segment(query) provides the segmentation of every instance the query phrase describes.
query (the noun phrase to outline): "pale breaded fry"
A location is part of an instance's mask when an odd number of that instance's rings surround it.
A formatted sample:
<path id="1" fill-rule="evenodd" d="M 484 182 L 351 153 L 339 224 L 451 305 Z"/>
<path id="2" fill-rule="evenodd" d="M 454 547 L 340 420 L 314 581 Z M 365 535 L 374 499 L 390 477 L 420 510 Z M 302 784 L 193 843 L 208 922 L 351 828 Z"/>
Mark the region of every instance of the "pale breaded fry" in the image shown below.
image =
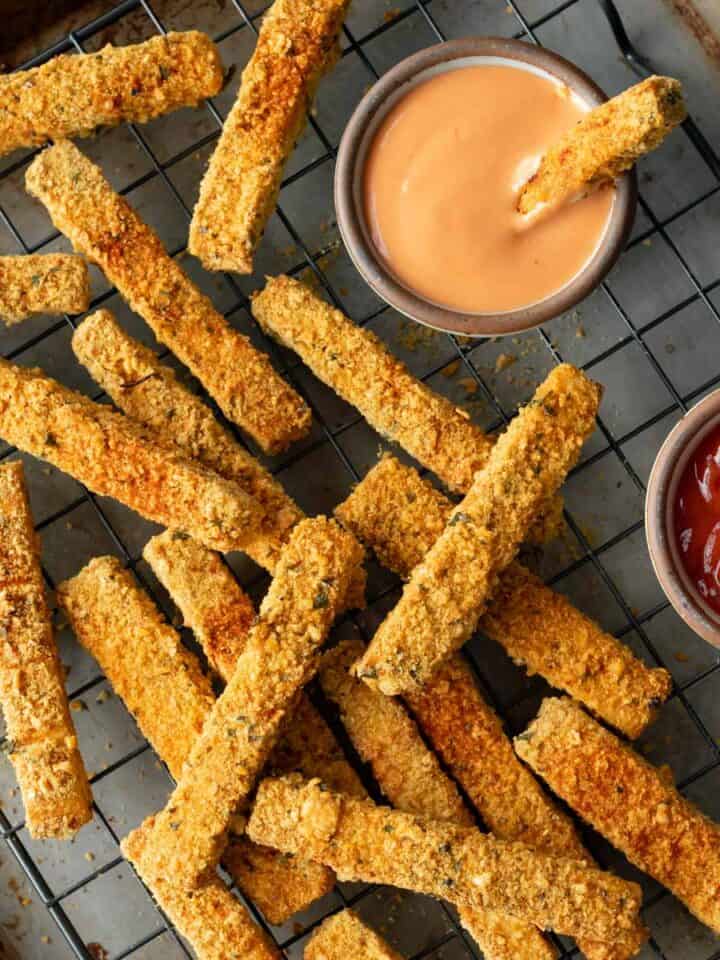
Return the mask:
<path id="1" fill-rule="evenodd" d="M 575 608 L 567 599 L 551 590 L 519 563 L 512 563 L 500 577 L 499 584 L 479 625 L 480 631 L 502 645 L 517 664 L 523 664 L 529 674 L 540 673 L 552 686 L 565 690 L 587 705 L 592 711 L 630 737 L 638 737 L 656 715 L 658 706 L 670 695 L 672 680 L 666 669 L 649 669 L 624 645 Z M 340 521 L 377 555 L 380 562 L 406 579 L 441 534 L 454 505 L 413 469 L 386 455 L 334 512 Z M 505 836 L 501 828 L 493 825 L 494 818 L 474 799 L 492 829 Z M 414 710 L 426 700 L 421 690 L 412 704 Z M 461 727 L 447 739 L 450 748 L 461 735 Z M 455 772 L 471 797 L 474 789 Z M 500 756 L 498 770 L 502 771 L 507 760 Z M 427 697 L 428 708 L 441 701 Z M 462 762 L 462 749 L 458 749 L 458 762 Z M 540 838 L 528 842 L 544 845 Z M 443 682 L 439 676 L 432 688 Z M 459 675 L 452 682 L 462 682 Z M 446 763 L 452 762 L 444 753 Z"/>
<path id="2" fill-rule="evenodd" d="M 305 515 L 267 470 L 237 442 L 230 432 L 218 422 L 209 407 L 178 380 L 173 370 L 160 362 L 155 352 L 135 340 L 120 327 L 110 311 L 102 309 L 89 316 L 75 331 L 72 342 L 75 354 L 96 381 L 125 413 L 155 429 L 163 438 L 172 440 L 185 449 L 195 458 L 225 478 L 236 482 L 260 504 L 265 514 L 264 522 L 243 549 L 259 564 L 272 572 L 292 527 Z"/>
<path id="3" fill-rule="evenodd" d="M 203 384 L 227 417 L 248 432 L 266 452 L 278 452 L 311 429 L 311 412 L 305 403 L 275 371 L 268 357 L 252 345 L 247 337 L 234 330 L 206 296 L 189 279 L 176 260 L 169 257 L 157 235 L 112 188 L 99 169 L 71 143 L 64 140 L 40 153 L 29 167 L 25 178 L 28 191 L 45 205 L 56 227 L 68 237 L 76 249 L 98 265 L 138 314 L 143 317 L 160 341 L 166 344 Z"/>
<path id="4" fill-rule="evenodd" d="M 186 456 L 173 444 L 162 444 L 153 432 L 105 406 L 94 403 L 84 396 L 63 386 L 40 371 L 23 368 L 0 359 L 0 436 L 20 449 L 49 462 L 74 477 L 97 494 L 113 497 L 148 519 L 172 528 L 185 530 L 209 546 L 224 551 L 242 549 L 248 537 L 261 521 L 260 506 L 236 484 L 226 480 Z"/>
<path id="5" fill-rule="evenodd" d="M 601 389 L 577 369 L 563 363 L 554 369 L 494 446 L 485 469 L 479 472 L 468 494 L 452 514 L 443 533 L 411 575 L 400 600 L 377 631 L 367 651 L 356 667 L 359 675 L 388 695 L 420 688 L 444 659 L 464 644 L 475 629 L 503 570 L 511 563 L 540 506 L 553 496 L 580 455 L 582 444 L 593 430 Z"/>
<path id="6" fill-rule="evenodd" d="M 7 730 L 5 748 L 13 765 L 24 804 L 28 831 L 34 839 L 70 837 L 92 818 L 91 793 L 68 706 L 62 667 L 54 640 L 39 559 L 39 544 L 34 529 L 21 462 L 11 462 L 0 466 L 0 700 Z"/>
<path id="7" fill-rule="evenodd" d="M 367 926 L 362 921 L 352 910 L 345 909 L 323 921 L 305 948 L 303 955 L 304 960 L 402 960 L 401 956 L 386 943 L 380 936 Z"/>
<path id="8" fill-rule="evenodd" d="M 343 642 L 324 656 L 319 673 L 320 684 L 327 697 L 339 707 L 342 721 L 355 748 L 363 761 L 370 764 L 374 776 L 383 793 L 397 810 L 470 827 L 474 825 L 474 818 L 462 801 L 455 785 L 441 768 L 436 757 L 425 744 L 415 724 L 398 701 L 370 688 L 352 676 L 349 669 L 365 648 L 360 640 Z M 497 916 L 485 917 L 485 911 L 460 908 L 461 921 L 475 939 L 487 960 L 551 960 L 558 954 L 532 924 L 509 917 Z M 503 799 L 508 805 L 512 804 L 511 795 Z"/>
<path id="9" fill-rule="evenodd" d="M 542 854 L 522 844 L 500 841 L 469 828 L 415 816 L 331 792 L 319 782 L 292 777 L 262 780 L 247 828 L 251 839 L 290 852 L 297 852 L 332 866 L 340 879 L 388 884 L 451 900 L 457 905 L 500 911 L 565 934 L 623 938 L 634 926 L 641 901 L 640 887 L 577 861 Z"/>
<path id="10" fill-rule="evenodd" d="M 92 559 L 76 576 L 57 587 L 57 598 L 78 640 L 97 661 L 159 757 L 165 761 L 172 776 L 177 779 L 194 742 L 199 735 L 215 700 L 209 681 L 203 674 L 196 657 L 182 645 L 176 632 L 162 617 L 155 605 L 117 558 L 106 556 Z"/>
<path id="11" fill-rule="evenodd" d="M 142 43 L 123 47 L 106 46 L 96 53 L 56 56 L 40 67 L 0 76 L 0 156 L 21 147 L 37 146 L 51 139 L 89 135 L 99 126 L 113 126 L 125 121 L 144 122 L 182 107 L 193 106 L 219 92 L 223 82 L 223 71 L 217 47 L 205 33 L 191 31 L 154 37 Z"/>
<path id="12" fill-rule="evenodd" d="M 216 700 L 197 658 L 183 646 L 176 632 L 166 623 L 149 597 L 114 557 L 94 558 L 77 576 L 58 587 L 58 599 L 79 642 L 92 654 L 146 737 L 176 780 Z M 329 868 L 285 857 L 275 851 L 261 850 L 244 838 L 237 838 L 226 852 L 223 864 L 245 895 L 255 902 L 271 923 L 284 923 L 294 912 L 331 890 L 335 879 Z M 278 763 L 271 765 L 270 770 L 284 772 L 300 769 L 309 777 L 317 774 L 313 762 L 306 767 Z"/>
<path id="13" fill-rule="evenodd" d="M 374 334 L 358 326 L 323 300 L 306 285 L 287 276 L 268 278 L 266 288 L 253 296 L 252 304 L 253 314 L 262 327 L 285 346 L 295 351 L 317 376 L 341 397 L 356 407 L 375 430 L 398 443 L 421 463 L 437 474 L 450 489 L 465 492 L 471 486 L 475 473 L 485 465 L 493 443 L 469 418 L 468 414 L 417 380 Z"/>
<path id="14" fill-rule="evenodd" d="M 350 0 L 276 0 L 263 21 L 254 52 L 243 73 L 238 97 L 224 124 L 223 130 L 202 182 L 190 229 L 189 249 L 209 269 L 252 273 L 253 255 L 276 204 L 285 164 L 306 122 L 307 112 L 322 75 L 332 67 L 339 54 L 338 37 Z"/>
<path id="15" fill-rule="evenodd" d="M 214 870 L 209 870 L 190 888 L 178 885 L 172 875 L 155 871 L 156 862 L 147 848 L 147 831 L 141 827 L 130 834 L 122 843 L 123 851 L 171 921 L 192 946 L 198 960 L 281 960 L 281 955 L 269 938 L 251 919 L 246 909 L 224 884 Z"/>
<path id="16" fill-rule="evenodd" d="M 149 847 L 148 856 L 154 863 L 153 872 L 170 874 L 189 883 L 220 860 L 231 816 L 246 800 L 280 733 L 281 724 L 297 703 L 300 692 L 317 668 L 319 650 L 345 597 L 355 567 L 362 561 L 362 551 L 356 540 L 332 520 L 320 517 L 298 523 L 283 551 L 276 572 L 227 688 L 218 700 L 190 754 L 178 784 L 163 811 L 146 821 Z"/>
<path id="17" fill-rule="evenodd" d="M 17 323 L 39 314 L 57 315 L 65 313 L 76 314 L 85 311 L 89 305 L 89 278 L 87 264 L 81 257 L 69 254 L 36 254 L 23 256 L 0 256 L 0 319 L 9 325 Z"/>
<path id="18" fill-rule="evenodd" d="M 681 82 L 668 77 L 652 76 L 642 81 L 588 113 L 544 155 L 538 170 L 523 188 L 518 201 L 518 210 L 527 215 L 539 205 L 558 204 L 565 200 L 581 194 L 595 185 L 611 181 L 633 166 L 639 158 L 658 147 L 673 128 L 685 119 L 686 113 Z"/>
<path id="19" fill-rule="evenodd" d="M 697 918 L 716 932 L 720 932 L 720 828 L 683 797 L 659 770 L 584 713 L 578 704 L 566 698 L 551 698 L 544 701 L 538 716 L 514 741 L 518 753 L 579 815 L 601 833 L 634 864 L 671 890 Z"/>

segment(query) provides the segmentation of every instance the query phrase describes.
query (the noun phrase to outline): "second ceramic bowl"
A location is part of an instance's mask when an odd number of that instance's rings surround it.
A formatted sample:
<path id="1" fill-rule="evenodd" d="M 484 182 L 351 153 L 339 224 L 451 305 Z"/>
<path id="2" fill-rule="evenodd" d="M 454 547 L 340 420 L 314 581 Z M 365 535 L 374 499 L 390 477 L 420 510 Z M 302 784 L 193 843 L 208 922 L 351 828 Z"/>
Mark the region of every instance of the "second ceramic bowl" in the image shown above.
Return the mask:
<path id="1" fill-rule="evenodd" d="M 515 334 L 539 325 L 570 309 L 587 296 L 603 279 L 622 252 L 633 224 L 637 201 L 637 186 L 634 172 L 622 176 L 617 182 L 615 198 L 606 231 L 595 253 L 580 273 L 555 294 L 525 307 L 500 314 L 465 314 L 429 301 L 402 284 L 385 264 L 375 248 L 365 219 L 362 192 L 364 163 L 375 133 L 390 108 L 404 92 L 437 71 L 500 61 L 510 65 L 526 64 L 565 84 L 586 103 L 595 106 L 607 100 L 602 90 L 580 69 L 560 56 L 543 48 L 518 41 L 492 37 L 471 37 L 440 44 L 423 50 L 399 63 L 379 80 L 363 98 L 350 119 L 340 144 L 335 173 L 335 205 L 339 229 L 351 259 L 368 284 L 383 300 L 403 314 L 426 325 L 452 333 L 470 336 L 493 336 Z"/>

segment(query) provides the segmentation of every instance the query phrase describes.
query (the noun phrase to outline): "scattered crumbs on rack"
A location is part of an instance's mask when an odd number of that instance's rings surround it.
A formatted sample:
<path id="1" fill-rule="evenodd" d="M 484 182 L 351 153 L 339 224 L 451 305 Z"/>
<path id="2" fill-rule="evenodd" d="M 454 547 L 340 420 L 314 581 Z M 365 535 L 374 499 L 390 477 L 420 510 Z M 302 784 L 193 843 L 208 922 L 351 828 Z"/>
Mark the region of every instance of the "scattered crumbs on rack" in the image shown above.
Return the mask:
<path id="1" fill-rule="evenodd" d="M 497 358 L 495 365 L 495 372 L 502 372 L 516 363 L 518 358 L 513 354 L 500 353 Z"/>
<path id="2" fill-rule="evenodd" d="M 685 653 L 681 651 L 676 651 L 674 654 L 674 659 L 681 663 L 686 663 L 690 662 L 690 657 Z"/>
<path id="3" fill-rule="evenodd" d="M 69 706 L 72 711 L 77 712 L 81 712 L 89 710 L 87 706 L 83 700 L 78 698 L 71 701 Z"/>
<path id="4" fill-rule="evenodd" d="M 111 693 L 107 688 L 103 688 L 98 694 L 95 699 L 95 703 L 102 704 L 111 698 Z"/>
<path id="5" fill-rule="evenodd" d="M 402 320 L 397 333 L 394 338 L 395 342 L 400 346 L 412 352 L 427 348 L 431 356 L 434 350 L 438 348 L 440 339 L 439 332 L 431 328 L 421 325 L 409 320 Z"/>
<path id="6" fill-rule="evenodd" d="M 98 942 L 89 942 L 87 946 L 88 951 L 93 958 L 93 960 L 108 960 L 109 954 L 107 950 Z"/>
<path id="7" fill-rule="evenodd" d="M 40 938 L 41 943 L 47 945 L 52 943 L 52 940 L 50 936 L 46 935 L 42 935 Z"/>
<path id="8" fill-rule="evenodd" d="M 391 23 L 400 16 L 401 11 L 399 7 L 394 7 L 387 10 L 384 15 L 384 23 Z"/>
<path id="9" fill-rule="evenodd" d="M 95 854 L 90 851 L 86 851 L 84 855 L 85 860 L 89 862 L 93 862 L 95 859 Z"/>
<path id="10" fill-rule="evenodd" d="M 446 366 L 440 371 L 442 376 L 449 379 L 455 376 L 459 370 L 460 364 L 460 360 L 458 359 L 453 361 Z"/>

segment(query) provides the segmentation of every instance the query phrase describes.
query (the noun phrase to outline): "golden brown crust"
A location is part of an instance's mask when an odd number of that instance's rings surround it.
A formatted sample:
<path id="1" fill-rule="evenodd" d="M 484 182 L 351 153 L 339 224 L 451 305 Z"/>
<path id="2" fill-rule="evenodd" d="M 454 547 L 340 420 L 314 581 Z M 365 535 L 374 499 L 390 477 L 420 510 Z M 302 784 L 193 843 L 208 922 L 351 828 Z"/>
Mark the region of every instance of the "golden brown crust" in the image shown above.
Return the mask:
<path id="1" fill-rule="evenodd" d="M 154 352 L 128 335 L 116 321 L 111 312 L 103 309 L 92 314 L 76 329 L 72 340 L 74 352 L 95 380 L 127 415 L 155 429 L 159 435 L 180 445 L 192 456 L 225 478 L 236 482 L 261 505 L 265 514 L 264 521 L 243 549 L 260 565 L 273 572 L 280 552 L 293 526 L 303 517 L 303 513 L 268 471 L 237 442 L 230 432 L 217 421 L 209 407 L 178 380 L 171 368 L 161 363 Z"/>
<path id="2" fill-rule="evenodd" d="M 384 794 L 396 809 L 469 827 L 474 825 L 474 818 L 462 801 L 455 785 L 441 768 L 436 757 L 425 744 L 415 724 L 397 700 L 373 690 L 352 676 L 349 669 L 363 651 L 363 644 L 358 640 L 344 642 L 325 655 L 319 673 L 320 684 L 327 697 L 339 707 L 342 721 L 355 748 L 364 762 L 370 764 L 374 777 Z M 486 917 L 482 911 L 460 908 L 461 920 L 474 937 L 488 960 L 541 960 L 556 957 L 556 952 L 531 924 L 502 916 Z M 511 793 L 502 802 L 512 804 Z M 509 753 L 514 757 L 510 743 L 506 740 Z"/>
<path id="3" fill-rule="evenodd" d="M 78 640 L 97 661 L 156 752 L 166 763 L 173 777 L 177 778 L 194 742 L 201 731 L 214 702 L 211 686 L 201 670 L 197 658 L 184 648 L 175 630 L 168 625 L 151 600 L 117 558 L 107 556 L 93 559 L 73 578 L 59 585 L 57 589 L 58 600 Z"/>
<path id="4" fill-rule="evenodd" d="M 633 863 L 670 889 L 696 917 L 716 932 L 720 932 L 720 903 L 718 899 L 720 880 L 720 828 L 683 797 L 661 772 L 593 720 L 573 700 L 552 698 L 544 701 L 538 717 L 515 741 L 517 752 L 575 811 L 603 835 Z"/>
<path id="5" fill-rule="evenodd" d="M 144 122 L 181 107 L 192 106 L 220 91 L 223 81 L 223 70 L 217 48 L 208 36 L 195 30 L 152 38 L 142 43 L 123 47 L 106 46 L 94 54 L 56 56 L 40 67 L 0 77 L 0 156 L 21 147 L 38 146 L 51 139 L 89 135 L 99 126 L 113 126 L 125 121 Z"/>
<path id="6" fill-rule="evenodd" d="M 145 823 L 149 838 L 148 857 L 155 861 L 154 870 L 191 881 L 219 861 L 231 817 L 246 800 L 280 733 L 281 725 L 297 703 L 300 691 L 317 668 L 319 650 L 342 603 L 355 567 L 362 561 L 362 551 L 356 540 L 333 521 L 320 517 L 297 524 L 282 554 L 275 577 L 270 586 L 227 688 L 218 700 L 188 758 L 181 779 L 163 811 Z"/>
<path id="7" fill-rule="evenodd" d="M 0 319 L 11 325 L 39 314 L 53 315 L 66 313 L 75 314 L 85 311 L 89 305 L 89 278 L 87 264 L 81 257 L 68 254 L 37 254 L 33 255 L 0 257 Z"/>
<path id="8" fill-rule="evenodd" d="M 292 853 L 302 848 L 303 854 L 333 867 L 341 879 L 385 883 L 452 900 L 456 905 L 500 911 L 563 934 L 622 938 L 635 924 L 642 897 L 638 886 L 575 861 L 537 853 L 523 844 L 500 841 L 474 830 L 418 817 L 331 792 L 319 782 L 291 777 L 262 781 L 248 826 L 248 835 L 254 840 Z"/>
<path id="9" fill-rule="evenodd" d="M 167 253 L 160 240 L 121 196 L 116 194 L 99 169 L 72 144 L 63 140 L 37 156 L 26 172 L 26 188 L 46 206 L 56 227 L 70 239 L 74 247 L 98 264 L 135 311 L 143 317 L 160 341 L 166 344 L 203 384 L 227 417 L 248 432 L 266 452 L 277 453 L 309 430 L 312 416 L 306 404 L 274 370 L 268 357 L 253 347 L 248 338 L 235 331 Z"/>
<path id="10" fill-rule="evenodd" d="M 646 79 L 592 110 L 545 154 L 538 170 L 521 191 L 517 209 L 527 215 L 540 205 L 556 204 L 580 194 L 595 185 L 611 181 L 634 165 L 639 158 L 659 146 L 674 127 L 685 119 L 686 111 L 680 81 L 667 77 L 654 76 Z"/>
<path id="11" fill-rule="evenodd" d="M 492 443 L 462 410 L 415 378 L 370 331 L 359 327 L 320 298 L 307 286 L 286 276 L 270 277 L 264 290 L 254 295 L 252 303 L 253 314 L 261 326 L 287 347 L 295 351 L 317 376 L 345 400 L 355 406 L 379 433 L 397 442 L 421 463 L 437 474 L 451 489 L 464 492 L 471 486 L 475 472 L 485 466 Z"/>
<path id="12" fill-rule="evenodd" d="M 323 922 L 307 945 L 303 954 L 304 960 L 402 960 L 401 956 L 395 951 L 376 933 L 364 924 L 352 910 L 345 909 L 327 919 Z"/>
<path id="13" fill-rule="evenodd" d="M 91 793 L 68 706 L 63 673 L 54 639 L 39 560 L 39 545 L 34 529 L 21 462 L 12 462 L 0 466 L 0 700 L 7 730 L 5 747 L 15 770 L 25 808 L 27 828 L 32 838 L 69 838 L 92 818 Z"/>
<path id="14" fill-rule="evenodd" d="M 520 564 L 512 563 L 500 577 L 499 584 L 478 629 L 502 645 L 516 662 L 522 664 L 530 674 L 539 673 L 555 687 L 566 690 L 597 714 L 630 737 L 638 737 L 656 715 L 658 706 L 671 694 L 672 679 L 665 669 L 650 669 L 634 656 L 631 650 L 575 608 L 565 597 L 552 591 Z M 453 504 L 410 467 L 387 455 L 374 467 L 335 512 L 342 523 L 375 552 L 380 562 L 406 579 L 442 533 Z"/>
<path id="15" fill-rule="evenodd" d="M 189 249 L 209 269 L 252 273 L 253 255 L 276 203 L 285 164 L 306 122 L 307 112 L 320 78 L 334 63 L 339 53 L 338 37 L 350 0 L 276 0 L 264 19 L 253 55 L 243 73 L 238 97 L 224 124 L 222 133 L 202 182 L 190 229 Z"/>
<path id="16" fill-rule="evenodd" d="M 554 369 L 494 446 L 485 469 L 478 473 L 470 491 L 452 514 L 443 533 L 411 575 L 400 600 L 382 624 L 356 668 L 361 677 L 388 695 L 420 688 L 449 654 L 463 645 L 475 629 L 502 572 L 514 558 L 540 506 L 554 494 L 577 459 L 583 443 L 593 430 L 601 389 L 577 369 L 563 363 Z"/>
<path id="17" fill-rule="evenodd" d="M 161 443 L 154 433 L 106 406 L 94 403 L 84 396 L 63 386 L 38 370 L 29 370 L 0 359 L 0 434 L 6 441 L 68 473 L 96 493 L 113 497 L 147 518 L 168 527 L 186 530 L 209 546 L 223 551 L 241 549 L 262 518 L 259 505 L 236 484 L 226 480 L 186 456 L 174 445 Z"/>
<path id="18" fill-rule="evenodd" d="M 190 888 L 177 884 L 172 875 L 154 872 L 155 860 L 147 853 L 147 836 L 144 828 L 139 828 L 126 837 L 122 844 L 123 853 L 132 863 L 160 906 L 178 930 L 190 943 L 198 960 L 281 960 L 281 955 L 263 931 L 254 923 L 245 907 L 228 889 L 213 870 L 209 870 Z"/>

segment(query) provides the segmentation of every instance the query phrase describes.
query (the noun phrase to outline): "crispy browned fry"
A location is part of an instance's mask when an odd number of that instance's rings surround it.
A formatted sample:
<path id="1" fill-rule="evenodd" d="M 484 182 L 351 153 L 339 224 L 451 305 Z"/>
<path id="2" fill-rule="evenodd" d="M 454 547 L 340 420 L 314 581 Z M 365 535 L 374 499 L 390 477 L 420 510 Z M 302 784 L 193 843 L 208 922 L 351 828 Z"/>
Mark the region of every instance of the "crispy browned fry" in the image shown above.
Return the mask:
<path id="1" fill-rule="evenodd" d="M 544 701 L 538 717 L 514 742 L 518 753 L 574 810 L 603 835 L 633 863 L 670 889 L 700 921 L 720 933 L 720 827 L 705 816 L 679 793 L 664 774 L 584 713 L 579 705 L 567 698 L 551 698 Z"/>
<path id="2" fill-rule="evenodd" d="M 277 201 L 285 164 L 306 122 L 308 109 L 322 75 L 332 67 L 339 53 L 338 37 L 350 0 L 276 0 L 264 20 L 253 55 L 243 73 L 238 97 L 224 124 L 223 131 L 202 182 L 190 229 L 189 248 L 208 269 L 251 273 L 254 252 Z"/>
<path id="3" fill-rule="evenodd" d="M 517 209 L 527 215 L 539 205 L 556 204 L 583 193 L 597 184 L 611 181 L 634 165 L 639 158 L 658 147 L 674 127 L 686 118 L 681 82 L 671 78 L 653 75 L 589 112 L 544 155 L 538 170 L 521 191 Z"/>
<path id="4" fill-rule="evenodd" d="M 63 386 L 38 370 L 30 370 L 0 359 L 0 436 L 20 449 L 49 462 L 68 473 L 96 493 L 113 497 L 148 519 L 172 528 L 186 530 L 210 547 L 224 551 L 242 549 L 248 537 L 262 519 L 259 505 L 235 483 L 226 480 L 186 456 L 173 444 L 162 444 L 155 434 L 133 421 Z"/>
<path id="5" fill-rule="evenodd" d="M 54 639 L 39 560 L 39 545 L 34 529 L 21 462 L 11 462 L 0 467 L 0 700 L 7 730 L 6 749 L 14 768 L 24 803 L 28 831 L 33 838 L 65 838 L 71 836 L 92 818 L 90 789 L 69 710 L 62 669 Z"/>
<path id="6" fill-rule="evenodd" d="M 81 257 L 69 254 L 36 254 L 36 255 L 0 257 L 0 318 L 9 325 L 22 321 L 38 314 L 82 313 L 89 307 L 89 280 L 87 264 Z"/>
<path id="7" fill-rule="evenodd" d="M 436 757 L 425 744 L 415 724 L 398 701 L 370 688 L 350 674 L 351 664 L 362 654 L 364 647 L 360 640 L 344 641 L 324 656 L 319 675 L 320 682 L 326 695 L 339 707 L 342 721 L 360 757 L 371 766 L 373 774 L 383 793 L 396 809 L 470 827 L 474 825 L 474 818 L 462 801 L 454 784 L 441 768 Z M 558 954 L 532 924 L 511 917 L 487 916 L 486 912 L 465 907 L 460 910 L 461 920 L 475 939 L 487 960 L 551 960 Z M 503 801 L 511 806 L 514 800 L 510 794 Z"/>
<path id="8" fill-rule="evenodd" d="M 109 311 L 102 309 L 85 319 L 73 335 L 73 350 L 97 382 L 126 414 L 157 430 L 160 435 L 179 444 L 193 456 L 225 478 L 236 482 L 260 503 L 265 513 L 264 521 L 244 549 L 256 562 L 272 572 L 292 527 L 303 517 L 303 513 L 268 471 L 237 442 L 230 432 L 217 421 L 209 407 L 177 379 L 173 370 L 160 362 L 155 352 L 135 340 L 123 330 Z"/>
<path id="9" fill-rule="evenodd" d="M 123 842 L 123 850 L 161 907 L 181 934 L 188 940 L 199 960 L 281 960 L 281 955 L 262 930 L 253 922 L 244 906 L 231 893 L 213 870 L 209 870 L 190 888 L 178 885 L 172 875 L 154 872 L 155 860 L 148 851 L 146 829 L 140 828 L 131 833 Z"/>
<path id="10" fill-rule="evenodd" d="M 575 608 L 565 597 L 552 591 L 520 564 L 512 563 L 500 577 L 498 588 L 479 624 L 480 631 L 500 643 L 517 663 L 524 665 L 529 674 L 540 673 L 555 687 L 569 692 L 605 720 L 631 737 L 637 737 L 656 716 L 657 708 L 669 695 L 673 681 L 664 669 L 649 669 L 624 645 Z M 371 470 L 344 503 L 337 508 L 336 515 L 390 569 L 406 579 L 442 533 L 453 504 L 410 467 L 387 455 Z M 425 701 L 422 690 L 412 702 L 413 709 Z M 461 733 L 461 728 L 447 742 L 451 748 Z M 474 790 L 456 773 L 468 793 L 472 796 Z M 484 817 L 491 826 L 494 819 L 481 807 Z M 498 771 L 505 769 L 506 759 L 499 757 Z M 440 701 L 427 697 L 428 708 Z M 462 764 L 462 749 L 458 747 L 457 760 Z M 460 682 L 459 677 L 447 678 L 448 683 Z M 443 683 L 439 676 L 433 687 Z M 501 828 L 491 827 L 505 836 Z M 446 763 L 452 762 L 444 753 Z"/>
<path id="11" fill-rule="evenodd" d="M 634 927 L 641 900 L 640 887 L 574 860 L 540 854 L 523 844 L 500 841 L 472 829 L 418 817 L 331 792 L 320 783 L 292 776 L 262 781 L 248 826 L 248 835 L 256 841 L 290 852 L 302 850 L 303 854 L 333 867 L 341 879 L 384 883 L 451 900 L 457 905 L 499 911 L 566 934 L 622 938 Z"/>
<path id="12" fill-rule="evenodd" d="M 317 376 L 345 400 L 354 405 L 379 433 L 397 442 L 421 463 L 437 474 L 451 489 L 464 492 L 470 488 L 475 473 L 485 465 L 493 443 L 469 418 L 468 414 L 417 380 L 374 334 L 358 326 L 323 300 L 306 285 L 286 276 L 270 277 L 264 290 L 254 295 L 252 303 L 253 314 L 261 326 L 287 347 L 295 351 Z"/>
<path id="13" fill-rule="evenodd" d="M 190 754 L 179 782 L 163 811 L 146 821 L 149 847 L 147 856 L 154 861 L 153 873 L 163 872 L 191 882 L 205 870 L 218 862 L 226 841 L 226 832 L 233 813 L 246 800 L 279 735 L 281 724 L 296 704 L 301 690 L 317 668 L 318 654 L 347 591 L 354 569 L 362 560 L 362 551 L 356 540 L 333 521 L 320 517 L 298 523 L 281 555 L 278 567 L 229 683 L 216 704 Z"/>
<path id="14" fill-rule="evenodd" d="M 308 943 L 303 954 L 304 960 L 402 960 L 401 956 L 394 950 L 376 933 L 364 924 L 352 910 L 346 909 L 325 920 Z"/>
<path id="15" fill-rule="evenodd" d="M 593 430 L 601 389 L 573 366 L 563 364 L 554 369 L 494 446 L 485 469 L 479 472 L 468 494 L 453 512 L 444 531 L 412 574 L 400 600 L 381 625 L 356 669 L 361 677 L 388 695 L 420 688 L 444 659 L 464 644 L 475 629 L 502 572 L 512 562 L 540 506 L 555 494 L 570 468 L 577 462 L 583 442 Z"/>
<path id="16" fill-rule="evenodd" d="M 169 257 L 157 235 L 112 188 L 98 168 L 72 144 L 64 140 L 38 155 L 28 169 L 25 180 L 29 192 L 46 206 L 56 227 L 68 237 L 76 249 L 98 264 L 134 310 L 144 318 L 159 340 L 167 345 L 204 385 L 227 417 L 245 429 L 266 452 L 278 452 L 310 429 L 312 413 L 304 402 L 274 370 L 268 357 L 252 345 L 248 338 L 235 331 L 182 270 L 178 262 Z"/>
<path id="17" fill-rule="evenodd" d="M 115 690 L 175 779 L 179 778 L 182 767 L 216 700 L 196 657 L 184 648 L 174 630 L 164 621 L 154 604 L 115 557 L 94 558 L 78 575 L 58 588 L 58 599 L 79 641 L 95 657 Z M 329 891 L 334 883 L 334 876 L 328 868 L 279 855 L 276 851 L 262 850 L 243 837 L 237 837 L 228 849 L 222 862 L 246 896 L 255 902 L 271 923 L 283 923 L 295 912 Z M 284 763 L 292 756 L 285 751 L 268 768 L 274 772 L 301 770 L 308 776 L 318 775 L 318 764 Z M 301 718 L 310 736 L 321 736 L 319 728 L 305 712 Z"/>
<path id="18" fill-rule="evenodd" d="M 95 54 L 57 56 L 38 68 L 0 76 L 0 155 L 22 147 L 38 146 L 48 140 L 90 135 L 99 126 L 113 126 L 125 121 L 144 122 L 182 107 L 193 106 L 219 92 L 223 81 L 223 68 L 217 48 L 207 35 L 194 31 L 158 36 L 139 44 L 122 47 L 106 46 Z"/>
<path id="19" fill-rule="evenodd" d="M 202 672 L 196 657 L 183 647 L 175 630 L 167 624 L 151 600 L 116 557 L 96 557 L 73 578 L 59 585 L 57 591 L 58 599 L 78 640 L 97 661 L 156 752 L 166 763 L 173 777 L 177 778 L 194 742 L 199 735 L 215 699 L 209 682 Z"/>

